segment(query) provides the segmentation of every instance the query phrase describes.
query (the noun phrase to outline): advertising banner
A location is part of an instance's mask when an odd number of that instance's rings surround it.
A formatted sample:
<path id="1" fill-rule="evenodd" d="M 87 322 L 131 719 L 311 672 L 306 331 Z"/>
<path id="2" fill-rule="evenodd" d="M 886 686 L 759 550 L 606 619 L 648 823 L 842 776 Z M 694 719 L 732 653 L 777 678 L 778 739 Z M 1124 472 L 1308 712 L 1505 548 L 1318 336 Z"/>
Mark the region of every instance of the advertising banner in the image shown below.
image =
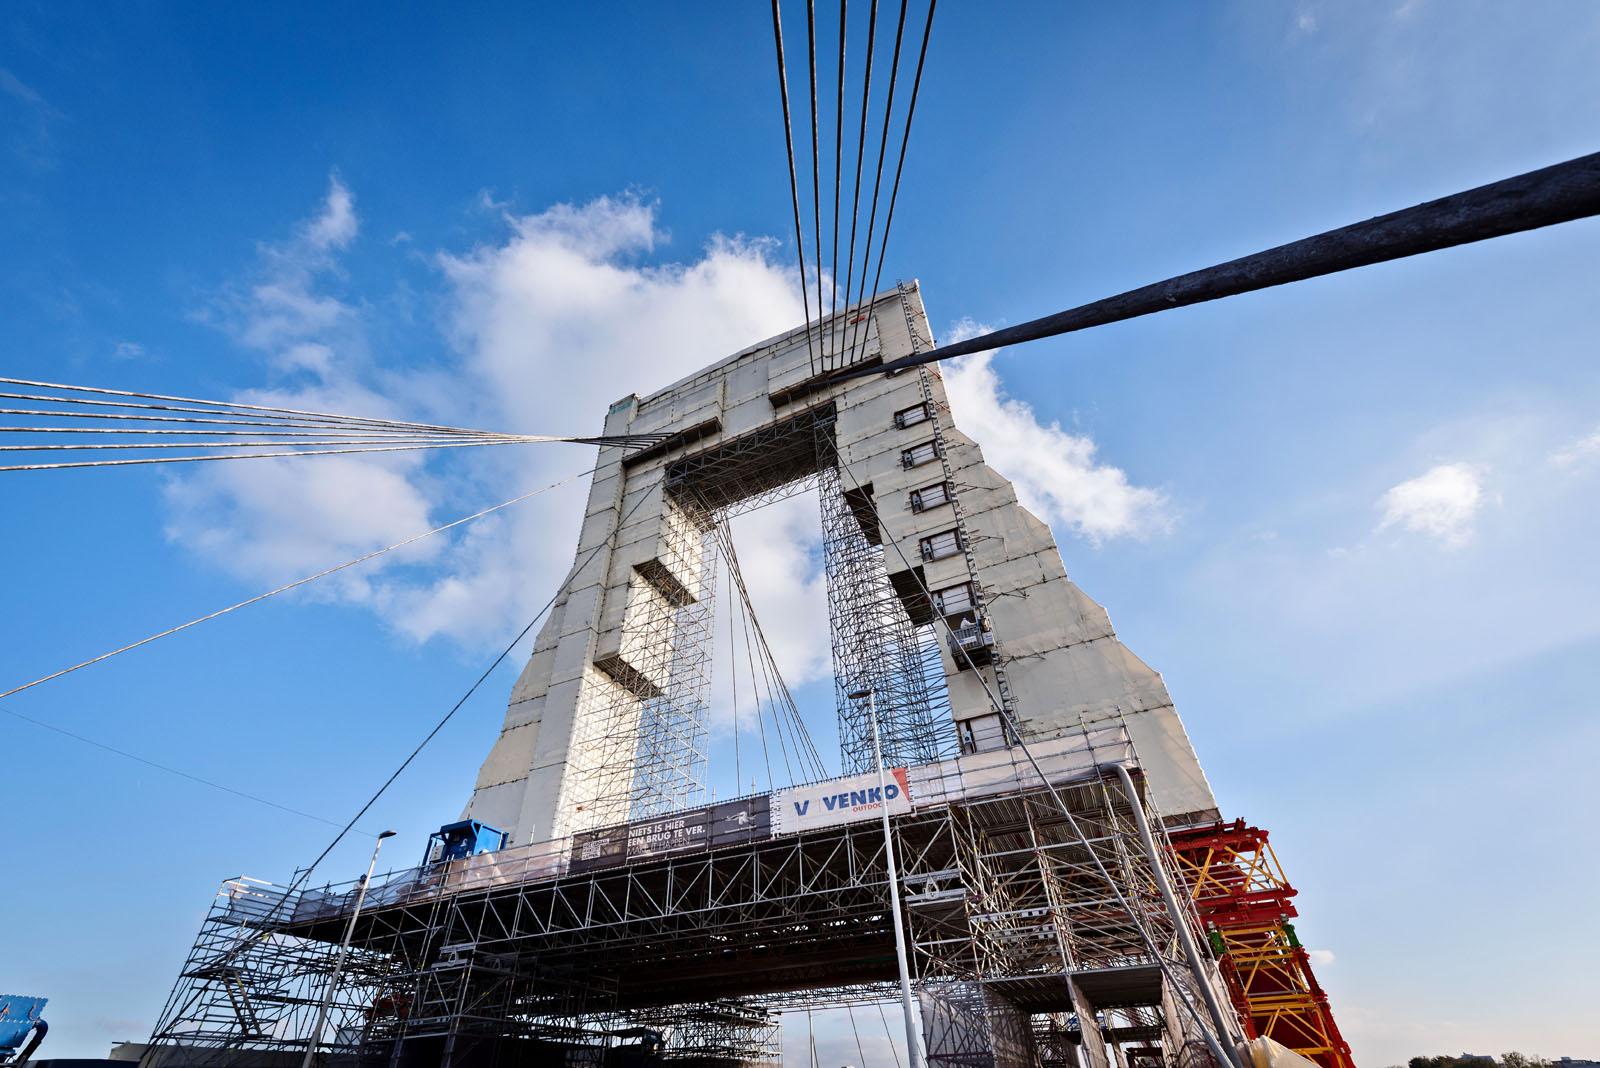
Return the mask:
<path id="1" fill-rule="evenodd" d="M 780 831 L 787 833 L 879 817 L 885 803 L 891 815 L 911 812 L 906 768 L 886 769 L 887 797 L 881 795 L 876 773 L 837 779 L 776 792 L 774 799 L 779 808 L 778 823 Z"/>
<path id="2" fill-rule="evenodd" d="M 612 827 L 575 834 L 572 838 L 572 854 L 568 870 L 572 873 L 579 873 L 623 863 L 625 859 L 629 836 L 627 827 Z"/>
<path id="3" fill-rule="evenodd" d="M 626 856 L 628 860 L 644 859 L 692 849 L 706 849 L 708 839 L 708 812 L 703 808 L 666 817 L 633 823 L 627 826 Z"/>
<path id="4" fill-rule="evenodd" d="M 714 805 L 709 810 L 710 834 L 710 847 L 715 848 L 741 842 L 768 838 L 771 834 L 770 795 L 760 795 L 746 799 Z"/>
<path id="5" fill-rule="evenodd" d="M 680 853 L 768 838 L 772 834 L 771 796 L 762 795 L 630 824 L 575 834 L 571 840 L 571 856 L 568 871 L 573 874 Z"/>

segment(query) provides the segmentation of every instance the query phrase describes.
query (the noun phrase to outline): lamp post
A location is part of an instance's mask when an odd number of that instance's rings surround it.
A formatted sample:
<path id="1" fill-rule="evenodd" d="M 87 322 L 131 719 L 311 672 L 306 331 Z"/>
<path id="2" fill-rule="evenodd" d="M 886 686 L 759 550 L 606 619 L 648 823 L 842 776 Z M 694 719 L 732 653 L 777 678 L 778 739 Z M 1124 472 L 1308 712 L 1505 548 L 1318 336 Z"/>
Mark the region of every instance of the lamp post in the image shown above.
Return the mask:
<path id="1" fill-rule="evenodd" d="M 328 1017 L 332 1002 L 353 935 L 356 922 L 364 900 L 383 840 L 396 834 L 394 830 L 386 830 L 378 836 L 367 873 L 360 880 L 357 898 L 348 923 L 319 1010 L 317 1021 L 309 1040 L 301 1068 L 311 1068 Z"/>
<path id="2" fill-rule="evenodd" d="M 907 1039 L 909 1068 L 923 1068 L 925 1060 L 920 1029 L 916 1023 L 913 1010 L 897 871 L 888 810 L 887 785 L 875 706 L 875 690 L 870 687 L 846 695 L 853 700 L 866 699 L 873 732 L 874 749 L 882 807 L 881 812 L 896 950 Z"/>

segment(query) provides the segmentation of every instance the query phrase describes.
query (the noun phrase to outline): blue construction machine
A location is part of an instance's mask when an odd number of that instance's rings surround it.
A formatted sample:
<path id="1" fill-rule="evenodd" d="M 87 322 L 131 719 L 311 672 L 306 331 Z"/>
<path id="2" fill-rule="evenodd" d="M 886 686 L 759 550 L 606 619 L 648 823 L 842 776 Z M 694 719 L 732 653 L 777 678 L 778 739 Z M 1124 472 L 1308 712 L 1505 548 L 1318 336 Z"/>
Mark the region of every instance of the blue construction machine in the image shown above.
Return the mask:
<path id="1" fill-rule="evenodd" d="M 447 861 L 461 859 L 506 848 L 510 835 L 479 821 L 468 819 L 445 825 L 430 836 L 424 859 L 425 866 Z"/>
<path id="2" fill-rule="evenodd" d="M 18 995 L 0 995 L 0 1066 L 17 1066 L 27 1062 L 43 1040 L 48 1030 L 48 1025 L 41 1015 L 46 998 Z"/>

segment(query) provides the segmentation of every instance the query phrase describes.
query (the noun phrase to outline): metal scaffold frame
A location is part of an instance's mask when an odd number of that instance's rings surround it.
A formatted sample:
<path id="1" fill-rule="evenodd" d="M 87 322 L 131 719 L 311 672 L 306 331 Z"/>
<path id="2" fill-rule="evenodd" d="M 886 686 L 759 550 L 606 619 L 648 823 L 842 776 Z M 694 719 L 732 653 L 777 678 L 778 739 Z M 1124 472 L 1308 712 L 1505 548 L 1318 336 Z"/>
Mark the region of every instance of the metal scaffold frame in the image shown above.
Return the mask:
<path id="1" fill-rule="evenodd" d="M 750 840 L 734 846 L 585 871 L 553 861 L 566 841 L 400 872 L 372 890 L 354 930 L 354 962 L 340 982 L 333 1033 L 323 1037 L 328 1053 L 390 1068 L 414 1064 L 503 1065 L 541 1050 L 599 1049 L 647 1029 L 669 1034 L 665 1057 L 683 1064 L 768 1064 L 776 1057 L 774 1010 L 883 1001 L 894 992 L 885 844 L 880 828 L 871 820 Z M 1100 771 L 1049 790 L 1015 788 L 921 807 L 893 818 L 917 988 L 930 1029 L 929 1063 L 959 1065 L 981 1048 L 1030 1050 L 1040 1014 L 1094 1021 L 1101 1040 L 1167 1048 L 1171 1064 L 1192 1063 L 1197 1039 L 1174 999 L 1196 1002 L 1200 978 L 1187 973 L 1133 818 L 1133 803 L 1112 775 Z M 272 1052 L 305 1048 L 307 1021 L 245 1033 L 226 969 L 251 976 L 252 1005 L 267 992 L 326 975 L 330 946 L 349 918 L 348 887 L 298 893 L 252 882 L 248 908 L 234 895 L 214 909 L 156 1034 L 157 1064 L 177 1068 L 204 1035 L 207 1048 Z M 1181 978 L 1174 991 L 1162 973 Z"/>
<path id="2" fill-rule="evenodd" d="M 710 517 L 691 499 L 668 499 L 671 535 L 663 539 L 665 559 L 648 572 L 637 568 L 631 580 L 627 629 L 628 660 L 589 668 L 569 759 L 574 772 L 565 777 L 559 811 L 584 812 L 584 826 L 602 826 L 671 811 L 698 803 L 704 799 L 708 733 L 707 714 L 712 661 L 707 652 L 711 640 L 718 559 Z M 692 577 L 687 585 L 676 576 Z"/>
<path id="3" fill-rule="evenodd" d="M 896 935 L 907 943 L 930 1065 L 1031 1065 L 1037 1036 L 1071 1032 L 1096 1049 L 1160 1050 L 1173 1068 L 1205 1064 L 1198 1006 L 1220 988 L 1220 978 L 1181 949 L 1179 909 L 1161 898 L 1167 856 L 1142 836 L 1143 780 L 1125 725 L 1100 721 L 1019 749 L 1011 731 L 1000 748 L 961 748 L 946 686 L 941 619 L 918 623 L 895 579 L 872 488 L 840 466 L 834 403 L 828 401 L 655 468 L 624 460 L 614 529 L 646 502 L 661 510 L 639 524 L 656 542 L 604 595 L 627 598 L 607 652 L 586 663 L 559 810 L 583 814 L 551 839 L 405 871 L 371 890 L 355 922 L 344 887 L 288 892 L 259 883 L 253 893 L 277 905 L 227 917 L 231 941 L 204 931 L 157 1031 L 151 1057 L 167 1068 L 209 1065 L 182 1036 L 205 1032 L 208 1048 L 271 1054 L 306 1049 L 308 1022 L 284 1007 L 271 1035 L 238 1015 L 239 975 L 249 975 L 257 1005 L 328 974 L 329 947 L 350 927 L 354 947 L 321 1048 L 370 1068 L 490 1068 L 560 1055 L 563 1063 L 601 1063 L 619 1044 L 665 1042 L 659 1055 L 686 1066 L 768 1065 L 777 1057 L 775 1011 L 886 1001 L 894 992 Z M 813 486 L 819 490 L 842 767 L 848 777 L 829 782 L 759 629 L 731 537 L 729 518 Z M 784 789 L 704 806 L 715 588 L 723 567 L 761 651 L 769 714 L 788 717 L 795 747 L 811 749 Z M 868 774 L 875 715 L 899 792 Z M 809 789 L 817 807 L 863 810 L 867 816 L 820 820 L 782 802 Z M 890 910 L 890 848 L 906 905 L 902 930 Z M 1010 712 L 1010 691 L 997 664 L 1001 710 Z M 744 822 L 725 831 L 720 813 L 733 808 Z M 966 568 L 984 603 L 969 550 Z"/>
<path id="4" fill-rule="evenodd" d="M 1292 899 L 1298 892 L 1289 883 L 1264 830 L 1236 821 L 1175 832 L 1170 836 L 1178 873 L 1195 905 L 1235 1007 L 1250 1037 L 1266 1036 L 1328 1068 L 1355 1068 L 1349 1049 L 1335 1023 L 1327 997 L 1317 981 L 1309 957 L 1289 920 L 1299 915 Z"/>
<path id="5" fill-rule="evenodd" d="M 841 766 L 846 774 L 865 773 L 873 768 L 872 726 L 866 705 L 849 695 L 869 690 L 876 694 L 884 759 L 890 766 L 934 763 L 957 752 L 958 746 L 940 654 L 940 636 L 934 624 L 915 625 L 893 586 L 870 487 L 845 486 L 834 460 L 837 454 L 827 426 L 819 427 L 820 499 Z"/>
<path id="6" fill-rule="evenodd" d="M 329 1024 L 334 1046 L 350 1046 L 353 1038 L 360 1035 L 381 995 L 384 971 L 393 964 L 389 957 L 357 946 L 347 958 L 334 990 L 327 989 L 337 958 L 337 940 L 299 937 L 284 930 L 297 896 L 264 881 L 242 877 L 225 881 L 214 898 L 161 1015 L 142 1068 L 171 1068 L 176 1065 L 217 1063 L 219 1058 L 239 1065 L 288 1063 L 272 1056 L 304 1053 L 324 996 L 330 998 Z M 340 889 L 335 908 L 352 908 L 357 886 Z"/>

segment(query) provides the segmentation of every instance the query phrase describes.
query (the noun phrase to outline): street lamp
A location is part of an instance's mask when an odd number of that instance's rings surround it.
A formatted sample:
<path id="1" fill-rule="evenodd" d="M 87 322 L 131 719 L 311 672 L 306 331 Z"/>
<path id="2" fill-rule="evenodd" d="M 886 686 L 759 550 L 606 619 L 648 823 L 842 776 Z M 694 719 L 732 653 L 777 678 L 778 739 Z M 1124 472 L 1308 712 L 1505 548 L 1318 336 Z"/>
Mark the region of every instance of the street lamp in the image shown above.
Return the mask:
<path id="1" fill-rule="evenodd" d="M 357 919 L 365 898 L 383 840 L 393 836 L 398 832 L 387 830 L 378 835 L 368 870 L 360 880 L 357 898 L 343 937 L 336 959 L 335 966 L 328 982 L 319 1010 L 317 1021 L 309 1040 L 301 1068 L 311 1068 L 328 1017 L 332 1002 L 353 935 Z"/>
<path id="2" fill-rule="evenodd" d="M 869 687 L 847 694 L 850 700 L 866 699 L 873 732 L 874 749 L 882 807 L 881 811 L 898 967 L 908 1046 L 909 1068 L 922 1068 L 926 1061 L 923 1053 L 921 1032 L 915 1021 L 913 1010 L 897 871 L 888 810 L 887 784 L 881 748 L 878 722 L 875 710 L 875 690 Z"/>

